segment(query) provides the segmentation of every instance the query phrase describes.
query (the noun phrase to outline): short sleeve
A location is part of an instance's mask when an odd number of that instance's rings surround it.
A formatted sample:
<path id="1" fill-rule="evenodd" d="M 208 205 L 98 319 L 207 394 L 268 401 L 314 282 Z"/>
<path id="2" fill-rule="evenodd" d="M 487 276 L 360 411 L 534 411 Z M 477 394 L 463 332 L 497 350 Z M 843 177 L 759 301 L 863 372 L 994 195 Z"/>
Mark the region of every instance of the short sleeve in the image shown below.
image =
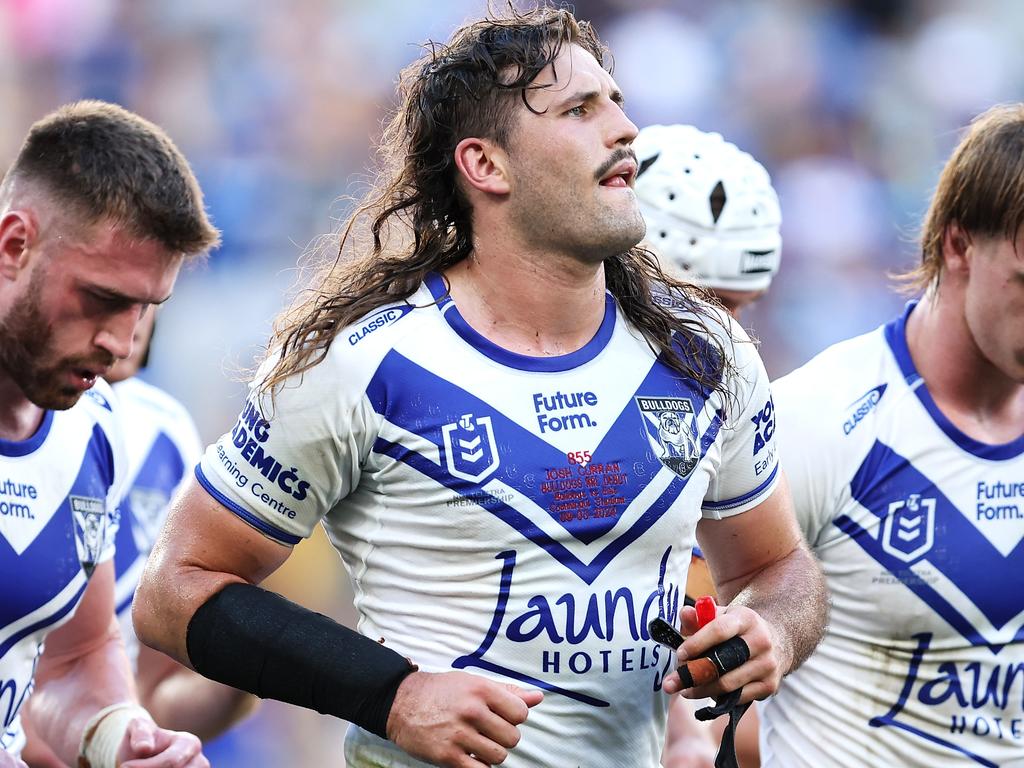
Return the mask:
<path id="1" fill-rule="evenodd" d="M 806 382 L 811 373 L 808 369 L 801 369 L 773 383 L 778 408 L 780 427 L 778 437 L 784 470 L 792 496 L 797 520 L 808 542 L 813 546 L 818 543 L 823 530 L 830 525 L 835 513 L 837 492 L 833 470 L 838 432 L 834 435 L 825 434 L 825 429 L 835 425 L 824 407 L 807 407 L 817 401 L 814 391 L 807 391 Z"/>
<path id="2" fill-rule="evenodd" d="M 732 325 L 733 342 L 726 341 L 726 349 L 734 351 L 734 371 L 731 377 L 724 421 L 720 432 L 721 458 L 717 473 L 710 484 L 702 506 L 703 517 L 718 519 L 743 512 L 756 506 L 771 494 L 778 480 L 778 455 L 775 436 L 775 411 L 767 374 L 754 345 L 738 325 Z"/>
<path id="3" fill-rule="evenodd" d="M 291 546 L 312 533 L 319 520 L 358 485 L 361 467 L 377 429 L 368 428 L 372 415 L 361 392 L 348 392 L 344 376 L 337 374 L 333 359 L 329 356 L 309 370 L 286 381 L 273 396 L 260 392 L 259 383 L 269 368 L 269 363 L 262 368 L 234 426 L 206 451 L 195 471 L 199 482 L 219 502 L 269 538 Z"/>

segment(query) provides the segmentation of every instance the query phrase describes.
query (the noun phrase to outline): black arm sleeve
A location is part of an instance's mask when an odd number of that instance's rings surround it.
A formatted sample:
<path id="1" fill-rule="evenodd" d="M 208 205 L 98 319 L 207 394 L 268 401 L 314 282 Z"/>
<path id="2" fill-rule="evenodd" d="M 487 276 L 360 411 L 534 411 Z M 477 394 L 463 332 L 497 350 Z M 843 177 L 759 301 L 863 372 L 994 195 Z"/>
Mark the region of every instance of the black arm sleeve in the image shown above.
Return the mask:
<path id="1" fill-rule="evenodd" d="M 209 678 L 263 698 L 271 698 L 342 718 L 386 739 L 386 723 L 398 688 L 406 676 L 417 668 L 404 657 L 322 615 L 295 604 L 274 593 L 246 584 L 232 584 L 215 594 L 196 611 L 188 626 L 185 645 L 195 671 Z"/>

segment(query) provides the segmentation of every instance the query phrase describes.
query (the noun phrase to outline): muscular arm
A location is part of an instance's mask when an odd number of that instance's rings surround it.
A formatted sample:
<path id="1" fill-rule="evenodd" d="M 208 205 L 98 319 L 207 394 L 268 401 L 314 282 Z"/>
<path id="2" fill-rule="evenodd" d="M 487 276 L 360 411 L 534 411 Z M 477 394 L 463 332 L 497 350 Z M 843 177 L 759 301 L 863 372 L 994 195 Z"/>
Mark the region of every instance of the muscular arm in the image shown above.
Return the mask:
<path id="1" fill-rule="evenodd" d="M 139 640 L 191 666 L 190 649 L 195 655 L 195 667 L 236 687 L 348 719 L 387 737 L 409 753 L 436 765 L 455 766 L 501 763 L 520 737 L 517 726 L 525 720 L 529 709 L 544 698 L 538 691 L 525 691 L 462 672 L 435 674 L 413 671 L 407 659 L 325 618 L 254 587 L 282 563 L 290 550 L 261 536 L 194 482 L 175 503 L 149 559 L 132 608 Z"/>
<path id="2" fill-rule="evenodd" d="M 710 686 L 693 690 L 692 696 L 713 696 L 744 686 L 743 701 L 765 697 L 775 692 L 781 677 L 796 668 L 811 654 L 824 633 L 828 607 L 827 594 L 820 567 L 805 545 L 796 524 L 785 476 L 770 497 L 749 511 L 721 520 L 701 520 L 696 535 L 709 564 L 721 601 L 729 605 L 715 620 L 697 632 L 692 608 L 684 608 L 682 614 L 684 634 L 693 633 L 680 648 L 684 656 L 694 657 L 732 636 L 742 636 L 750 648 L 751 660 Z M 671 692 L 678 690 L 676 679 L 665 689 Z"/>
<path id="3" fill-rule="evenodd" d="M 819 565 L 807 547 L 797 525 L 787 481 L 784 474 L 775 492 L 761 504 L 745 513 L 718 521 L 706 520 L 699 524 L 697 534 L 722 600 L 732 606 L 743 605 L 755 611 L 775 629 L 785 675 L 799 666 L 812 652 L 823 636 L 828 612 L 828 600 L 824 579 Z"/>
<path id="4" fill-rule="evenodd" d="M 141 701 L 157 723 L 168 729 L 190 731 L 204 741 L 210 740 L 253 712 L 258 704 L 258 699 L 252 695 L 207 679 L 183 666 L 164 654 L 142 645 L 139 650 L 137 681 Z"/>
<path id="5" fill-rule="evenodd" d="M 229 511 L 192 480 L 183 494 L 173 503 L 164 526 L 149 558 L 133 603 L 133 619 L 140 642 L 165 653 L 191 669 L 186 646 L 188 624 L 199 607 L 229 584 L 259 584 L 286 560 L 291 550 L 264 537 Z"/>
<path id="6" fill-rule="evenodd" d="M 35 689 L 26 706 L 26 713 L 38 735 L 63 762 L 76 766 L 83 729 L 88 720 L 102 708 L 112 703 L 137 700 L 123 644 L 114 614 L 114 576 L 112 560 L 97 567 L 71 620 L 49 634 L 35 674 Z"/>

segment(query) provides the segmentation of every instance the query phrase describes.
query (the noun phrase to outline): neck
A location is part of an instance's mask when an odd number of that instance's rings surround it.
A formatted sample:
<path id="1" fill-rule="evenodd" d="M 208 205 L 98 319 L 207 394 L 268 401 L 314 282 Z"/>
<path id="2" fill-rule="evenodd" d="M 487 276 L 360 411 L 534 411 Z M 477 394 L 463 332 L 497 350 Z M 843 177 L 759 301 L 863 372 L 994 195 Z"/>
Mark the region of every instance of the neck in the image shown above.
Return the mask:
<path id="1" fill-rule="evenodd" d="M 35 433 L 42 421 L 45 411 L 27 399 L 19 386 L 4 372 L 0 370 L 0 431 L 0 439 L 19 441 L 27 439 Z"/>
<path id="2" fill-rule="evenodd" d="M 452 297 L 466 322 L 489 340 L 510 351 L 532 356 L 552 356 L 570 353 L 584 347 L 597 332 L 603 320 L 605 308 L 605 276 L 602 262 L 588 264 L 555 255 L 519 250 L 496 251 L 479 248 L 467 258 L 447 271 L 446 276 L 450 282 Z"/>
<path id="3" fill-rule="evenodd" d="M 983 355 L 975 342 L 962 311 L 962 303 L 956 301 L 954 286 L 943 286 L 941 290 L 930 289 L 909 317 L 906 331 L 908 348 L 916 368 L 927 384 L 928 390 L 940 409 L 959 429 L 974 438 L 989 443 L 1009 442 L 1019 437 L 1024 429 L 1024 386 L 1007 376 Z"/>

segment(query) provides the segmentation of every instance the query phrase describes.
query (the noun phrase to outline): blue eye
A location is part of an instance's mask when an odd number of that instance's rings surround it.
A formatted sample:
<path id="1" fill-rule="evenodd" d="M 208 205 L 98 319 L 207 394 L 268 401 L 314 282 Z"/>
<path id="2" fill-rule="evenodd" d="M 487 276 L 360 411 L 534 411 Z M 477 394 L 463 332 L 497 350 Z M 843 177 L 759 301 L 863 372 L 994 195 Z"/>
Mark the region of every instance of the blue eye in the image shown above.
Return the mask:
<path id="1" fill-rule="evenodd" d="M 584 115 L 586 111 L 586 107 L 583 105 L 578 105 L 567 110 L 566 114 L 579 117 Z"/>

